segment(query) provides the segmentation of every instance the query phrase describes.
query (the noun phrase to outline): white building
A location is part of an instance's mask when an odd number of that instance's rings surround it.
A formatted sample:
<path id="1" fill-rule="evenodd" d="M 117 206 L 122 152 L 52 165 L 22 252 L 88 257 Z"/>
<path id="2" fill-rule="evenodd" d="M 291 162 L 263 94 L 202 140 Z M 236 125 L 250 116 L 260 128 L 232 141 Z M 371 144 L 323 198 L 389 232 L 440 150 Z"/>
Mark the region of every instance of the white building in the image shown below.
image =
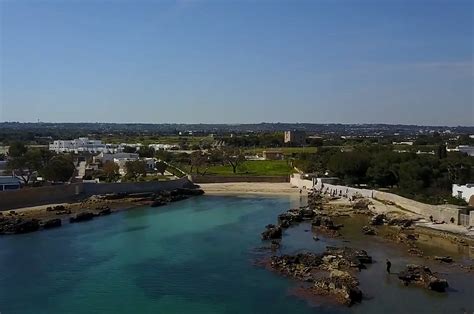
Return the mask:
<path id="1" fill-rule="evenodd" d="M 168 144 L 149 144 L 149 147 L 154 149 L 155 151 L 162 150 L 166 150 L 179 149 L 179 147 L 178 145 Z"/>
<path id="2" fill-rule="evenodd" d="M 467 203 L 474 194 L 474 183 L 471 184 L 461 185 L 453 184 L 452 187 L 452 196 L 464 199 Z"/>
<path id="3" fill-rule="evenodd" d="M 57 140 L 49 144 L 49 150 L 54 151 L 57 153 L 74 153 L 87 152 L 91 153 L 108 152 L 116 152 L 118 148 L 117 146 L 110 144 L 105 144 L 100 140 L 93 140 L 86 137 L 70 140 Z"/>
<path id="4" fill-rule="evenodd" d="M 463 145 L 459 145 L 458 147 L 451 149 L 447 149 L 448 152 L 458 152 L 465 153 L 470 156 L 474 156 L 474 146 Z"/>
<path id="5" fill-rule="evenodd" d="M 94 164 L 95 163 L 100 163 L 104 164 L 108 161 L 113 161 L 116 159 L 118 160 L 125 159 L 129 160 L 134 161 L 139 159 L 139 154 L 135 153 L 105 153 L 103 152 L 98 155 L 93 157 Z"/>

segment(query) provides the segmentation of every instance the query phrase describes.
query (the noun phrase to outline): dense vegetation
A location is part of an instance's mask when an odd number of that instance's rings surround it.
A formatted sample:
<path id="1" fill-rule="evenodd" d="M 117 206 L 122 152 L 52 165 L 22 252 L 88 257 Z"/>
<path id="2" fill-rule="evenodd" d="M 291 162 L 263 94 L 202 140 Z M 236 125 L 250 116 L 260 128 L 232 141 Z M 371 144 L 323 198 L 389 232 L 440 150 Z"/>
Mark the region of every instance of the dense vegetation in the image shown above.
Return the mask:
<path id="1" fill-rule="evenodd" d="M 465 184 L 469 182 L 474 182 L 474 158 L 461 153 L 447 153 L 444 146 L 439 146 L 434 155 L 430 154 L 402 153 L 395 152 L 388 146 L 360 146 L 349 152 L 342 152 L 336 149 L 320 149 L 317 154 L 300 154 L 296 159 L 295 164 L 304 171 L 317 173 L 321 175 L 325 174 L 338 177 L 346 185 L 365 185 L 376 188 L 386 188 L 401 195 L 414 199 L 430 203 L 440 203 L 445 201 L 458 202 L 450 198 L 452 183 Z"/>

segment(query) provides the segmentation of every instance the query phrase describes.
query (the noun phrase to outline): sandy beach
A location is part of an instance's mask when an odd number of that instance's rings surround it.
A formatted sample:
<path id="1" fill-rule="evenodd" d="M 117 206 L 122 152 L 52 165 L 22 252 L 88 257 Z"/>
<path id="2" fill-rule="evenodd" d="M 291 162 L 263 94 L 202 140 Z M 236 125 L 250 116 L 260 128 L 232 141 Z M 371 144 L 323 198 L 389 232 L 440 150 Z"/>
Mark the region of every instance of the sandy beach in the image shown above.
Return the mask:
<path id="1" fill-rule="evenodd" d="M 299 194 L 300 190 L 297 188 L 293 187 L 288 183 L 278 183 L 256 182 L 239 182 L 237 183 L 212 183 L 200 184 L 200 187 L 204 190 L 206 194 L 239 194 L 243 193 L 248 194 L 281 194 Z M 302 189 L 302 194 L 307 195 L 307 191 Z"/>

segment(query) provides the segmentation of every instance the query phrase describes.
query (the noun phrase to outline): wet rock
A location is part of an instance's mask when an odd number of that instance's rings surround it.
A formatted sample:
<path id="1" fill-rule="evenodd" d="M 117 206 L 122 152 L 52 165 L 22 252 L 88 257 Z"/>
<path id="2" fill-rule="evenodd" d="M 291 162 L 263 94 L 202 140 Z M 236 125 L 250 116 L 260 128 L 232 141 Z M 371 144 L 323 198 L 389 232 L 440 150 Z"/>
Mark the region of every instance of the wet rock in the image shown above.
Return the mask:
<path id="1" fill-rule="evenodd" d="M 6 217 L 1 220 L 0 225 L 0 234 L 17 234 L 33 232 L 38 230 L 40 226 L 39 220 L 35 219 L 26 219 L 14 217 Z"/>
<path id="2" fill-rule="evenodd" d="M 328 277 L 323 278 L 315 281 L 313 289 L 319 294 L 324 295 L 330 295 L 334 296 L 339 303 L 347 305 L 351 305 L 355 303 L 360 303 L 362 300 L 362 293 L 358 286 L 359 282 L 355 277 L 348 272 L 345 271 L 333 270 Z"/>
<path id="3" fill-rule="evenodd" d="M 374 228 L 367 226 L 363 226 L 362 229 L 363 234 L 368 235 L 376 235 L 376 230 Z"/>
<path id="4" fill-rule="evenodd" d="M 40 226 L 39 224 L 39 220 L 35 219 L 29 219 L 27 220 L 20 220 L 14 227 L 14 233 L 16 234 L 33 232 L 38 230 Z"/>
<path id="5" fill-rule="evenodd" d="M 307 253 L 301 253 L 294 255 L 289 255 L 275 256 L 271 258 L 270 267 L 274 270 L 287 276 L 312 284 L 309 290 L 316 294 L 329 296 L 334 298 L 339 302 L 343 304 L 350 305 L 362 301 L 362 293 L 358 287 L 359 283 L 353 273 L 355 268 L 363 269 L 361 265 L 372 262 L 371 257 L 367 255 L 367 252 L 346 247 L 341 248 L 333 247 L 328 247 L 325 252 L 321 254 Z"/>
<path id="6" fill-rule="evenodd" d="M 43 223 L 43 228 L 46 229 L 56 228 L 61 226 L 62 224 L 62 223 L 61 219 L 57 218 L 53 219 L 50 219 L 44 222 Z"/>
<path id="7" fill-rule="evenodd" d="M 355 210 L 367 210 L 369 209 L 370 201 L 367 199 L 359 199 L 353 203 L 352 208 Z"/>
<path id="8" fill-rule="evenodd" d="M 83 212 L 76 214 L 75 217 L 71 217 L 70 219 L 70 223 L 74 223 L 86 221 L 92 220 L 94 218 L 94 214 L 91 212 Z"/>
<path id="9" fill-rule="evenodd" d="M 262 239 L 262 240 L 281 239 L 282 237 L 282 229 L 280 226 L 268 225 L 265 231 L 261 233 Z"/>
<path id="10" fill-rule="evenodd" d="M 444 292 L 448 286 L 448 282 L 444 279 L 440 279 L 434 274 L 431 271 L 428 267 L 419 265 L 410 264 L 406 266 L 406 268 L 399 273 L 398 278 L 406 285 L 412 284 L 428 289 L 440 292 Z"/>
<path id="11" fill-rule="evenodd" d="M 370 221 L 370 225 L 383 225 L 384 221 L 386 218 L 385 214 L 376 214 L 376 215 L 372 217 Z"/>
<path id="12" fill-rule="evenodd" d="M 413 225 L 414 220 L 410 219 L 402 218 L 393 218 L 388 221 L 388 225 L 395 226 L 399 226 L 403 228 L 407 228 Z"/>
<path id="13" fill-rule="evenodd" d="M 111 213 L 111 209 L 108 207 L 106 207 L 102 209 L 98 212 L 99 217 L 100 216 L 110 215 Z"/>
<path id="14" fill-rule="evenodd" d="M 435 256 L 434 259 L 441 262 L 448 263 L 452 263 L 453 261 L 453 259 L 449 256 Z"/>

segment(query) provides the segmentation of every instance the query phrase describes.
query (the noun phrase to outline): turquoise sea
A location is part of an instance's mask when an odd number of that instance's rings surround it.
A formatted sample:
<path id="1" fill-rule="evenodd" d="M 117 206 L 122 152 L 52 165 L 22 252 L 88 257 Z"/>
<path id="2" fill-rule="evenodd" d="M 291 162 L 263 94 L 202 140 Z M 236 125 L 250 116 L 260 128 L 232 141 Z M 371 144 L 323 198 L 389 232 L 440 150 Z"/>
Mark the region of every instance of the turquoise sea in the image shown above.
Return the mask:
<path id="1" fill-rule="evenodd" d="M 368 296 L 361 305 L 345 308 L 314 299 L 309 301 L 297 296 L 294 291 L 298 284 L 255 265 L 255 260 L 262 256 L 260 234 L 266 224 L 275 222 L 277 214 L 306 201 L 298 196 L 269 197 L 203 196 L 175 203 L 159 208 L 141 208 L 117 213 L 85 223 L 69 224 L 54 230 L 0 238 L 0 314 L 47 313 L 233 313 L 433 313 L 472 313 L 474 309 L 474 275 L 465 273 L 445 274 L 453 288 L 444 295 L 409 287 L 403 287 L 394 276 L 384 275 L 384 258 L 391 258 L 395 269 L 412 258 L 400 256 L 397 248 L 375 240 L 368 241 L 363 237 L 354 237 L 351 244 L 336 240 L 323 239 L 317 243 L 313 241 L 307 225 L 303 224 L 288 230 L 284 236 L 282 251 L 295 252 L 302 249 L 323 250 L 327 244 L 362 246 L 378 261 L 360 274 L 361 288 Z"/>

